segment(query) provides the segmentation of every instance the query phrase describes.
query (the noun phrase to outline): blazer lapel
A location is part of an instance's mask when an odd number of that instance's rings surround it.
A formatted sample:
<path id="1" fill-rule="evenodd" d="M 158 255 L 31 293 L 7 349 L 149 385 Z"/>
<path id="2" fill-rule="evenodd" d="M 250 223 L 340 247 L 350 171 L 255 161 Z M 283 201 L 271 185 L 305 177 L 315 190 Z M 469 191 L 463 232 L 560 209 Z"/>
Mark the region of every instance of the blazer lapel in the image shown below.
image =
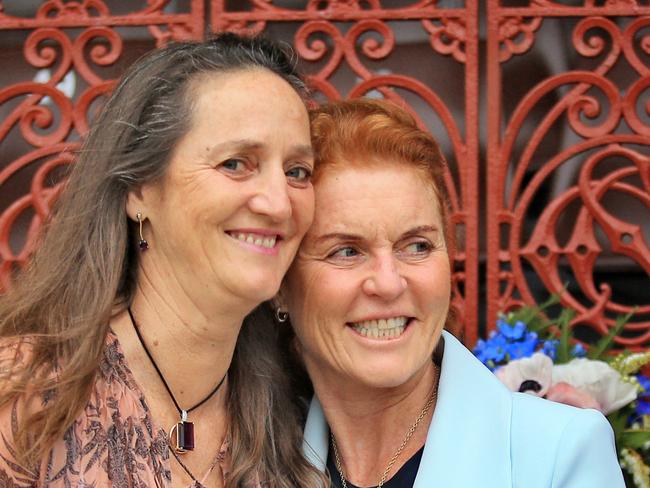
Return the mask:
<path id="1" fill-rule="evenodd" d="M 314 466 L 324 472 L 328 455 L 329 443 L 329 428 L 318 398 L 314 395 L 310 404 L 308 415 L 305 425 L 303 443 L 303 454 Z"/>
<path id="2" fill-rule="evenodd" d="M 492 373 L 483 365 L 452 335 L 443 330 L 444 349 L 437 401 L 414 488 L 450 487 L 466 487 L 499 488 L 511 486 L 510 437 L 511 395 Z"/>

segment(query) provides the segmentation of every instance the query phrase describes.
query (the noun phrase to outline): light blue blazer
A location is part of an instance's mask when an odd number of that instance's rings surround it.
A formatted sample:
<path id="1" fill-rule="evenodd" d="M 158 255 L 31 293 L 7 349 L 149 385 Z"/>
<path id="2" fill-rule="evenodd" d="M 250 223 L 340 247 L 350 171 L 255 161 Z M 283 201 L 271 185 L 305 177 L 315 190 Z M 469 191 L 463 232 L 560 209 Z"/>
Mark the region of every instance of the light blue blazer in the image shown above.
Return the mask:
<path id="1" fill-rule="evenodd" d="M 444 331 L 444 350 L 437 402 L 414 487 L 419 488 L 617 488 L 625 486 L 617 459 L 611 427 L 601 413 L 594 410 L 575 408 L 524 394 L 511 392 L 452 335 Z M 315 466 L 324 471 L 328 452 L 329 429 L 319 402 L 315 396 L 311 403 L 305 428 L 304 453 Z"/>

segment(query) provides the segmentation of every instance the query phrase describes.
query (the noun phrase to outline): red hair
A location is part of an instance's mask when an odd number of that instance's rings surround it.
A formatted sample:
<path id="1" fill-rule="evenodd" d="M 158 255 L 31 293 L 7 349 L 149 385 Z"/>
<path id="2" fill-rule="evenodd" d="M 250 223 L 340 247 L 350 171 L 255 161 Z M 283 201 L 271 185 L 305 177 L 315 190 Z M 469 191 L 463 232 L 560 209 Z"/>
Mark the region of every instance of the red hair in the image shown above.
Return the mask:
<path id="1" fill-rule="evenodd" d="M 445 236 L 449 238 L 448 203 L 448 194 L 444 180 L 446 162 L 435 139 L 428 133 L 418 128 L 416 121 L 407 111 L 388 101 L 359 98 L 350 100 L 332 102 L 310 110 L 312 143 L 316 156 L 316 161 L 313 179 L 314 183 L 325 173 L 344 167 L 391 163 L 400 164 L 415 169 L 429 182 L 436 197 L 445 230 Z"/>

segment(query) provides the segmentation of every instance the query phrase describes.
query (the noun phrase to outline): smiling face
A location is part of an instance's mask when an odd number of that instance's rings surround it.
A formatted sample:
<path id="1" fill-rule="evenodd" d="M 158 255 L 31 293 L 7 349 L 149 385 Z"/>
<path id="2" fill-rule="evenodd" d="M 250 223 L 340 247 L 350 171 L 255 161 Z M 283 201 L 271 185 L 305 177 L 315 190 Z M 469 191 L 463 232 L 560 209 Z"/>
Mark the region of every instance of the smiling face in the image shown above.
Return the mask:
<path id="1" fill-rule="evenodd" d="M 175 283 L 199 306 L 226 300 L 230 303 L 237 300 L 251 308 L 276 293 L 301 240 L 312 220 L 314 199 L 310 176 L 313 169 L 308 117 L 304 104 L 292 87 L 278 76 L 264 69 L 251 69 L 201 77 L 192 84 L 190 94 L 193 104 L 192 119 L 187 135 L 176 145 L 165 176 L 159 181 L 129 195 L 128 208 L 131 217 L 141 210 L 146 219 L 144 235 L 152 247 L 142 255 L 142 263 Z"/>
<path id="2" fill-rule="evenodd" d="M 436 197 L 428 178 L 417 169 L 390 161 L 378 162 L 330 169 L 321 175 L 316 186 L 316 211 L 314 221 L 285 280 L 282 296 L 288 307 L 305 365 L 316 387 L 328 384 L 340 388 L 392 388 L 403 385 L 429 365 L 447 316 L 450 297 L 450 265 L 443 234 L 443 225 Z"/>

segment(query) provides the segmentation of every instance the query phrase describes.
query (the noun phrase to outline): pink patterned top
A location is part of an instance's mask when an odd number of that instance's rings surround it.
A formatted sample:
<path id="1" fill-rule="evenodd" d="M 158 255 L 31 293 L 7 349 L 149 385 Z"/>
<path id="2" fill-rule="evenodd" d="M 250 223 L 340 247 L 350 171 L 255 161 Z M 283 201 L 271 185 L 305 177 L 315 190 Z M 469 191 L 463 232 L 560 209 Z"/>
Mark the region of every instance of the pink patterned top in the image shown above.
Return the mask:
<path id="1" fill-rule="evenodd" d="M 178 462 L 170 457 L 170 451 L 165 431 L 154 423 L 145 399 L 126 363 L 117 338 L 113 333 L 109 333 L 96 382 L 85 408 L 61 440 L 57 441 L 46 458 L 39 465 L 25 466 L 17 463 L 12 441 L 17 431 L 20 411 L 19 402 L 3 407 L 0 411 L 0 487 L 7 488 L 45 486 L 53 488 L 88 487 L 170 488 L 172 484 L 170 462 Z M 221 469 L 225 480 L 229 470 L 228 461 L 228 442 L 225 441 L 215 459 L 214 466 L 218 465 Z M 7 352 L 11 353 L 11 364 L 16 356 L 16 348 L 3 347 L 0 356 L 0 368 L 7 366 Z M 201 488 L 209 472 L 201 479 L 194 480 L 187 488 Z"/>

